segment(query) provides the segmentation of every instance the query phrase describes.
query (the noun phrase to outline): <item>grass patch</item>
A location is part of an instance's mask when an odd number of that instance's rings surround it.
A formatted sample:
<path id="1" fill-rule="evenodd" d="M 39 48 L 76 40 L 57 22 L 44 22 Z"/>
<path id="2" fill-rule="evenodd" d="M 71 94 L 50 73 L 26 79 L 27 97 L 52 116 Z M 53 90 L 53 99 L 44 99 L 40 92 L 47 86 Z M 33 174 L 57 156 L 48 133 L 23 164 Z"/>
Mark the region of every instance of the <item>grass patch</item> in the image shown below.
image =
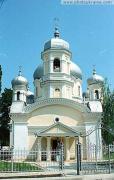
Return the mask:
<path id="1" fill-rule="evenodd" d="M 105 160 L 109 160 L 109 154 L 108 153 L 104 155 L 103 156 L 104 161 Z M 114 160 L 114 152 L 110 152 L 110 160 Z"/>
<path id="2" fill-rule="evenodd" d="M 42 169 L 36 165 L 28 163 L 22 162 L 14 162 L 13 165 L 13 171 L 19 171 L 23 172 L 30 171 L 41 171 Z M 11 171 L 12 169 L 12 163 L 11 162 L 1 161 L 0 162 L 0 171 Z"/>

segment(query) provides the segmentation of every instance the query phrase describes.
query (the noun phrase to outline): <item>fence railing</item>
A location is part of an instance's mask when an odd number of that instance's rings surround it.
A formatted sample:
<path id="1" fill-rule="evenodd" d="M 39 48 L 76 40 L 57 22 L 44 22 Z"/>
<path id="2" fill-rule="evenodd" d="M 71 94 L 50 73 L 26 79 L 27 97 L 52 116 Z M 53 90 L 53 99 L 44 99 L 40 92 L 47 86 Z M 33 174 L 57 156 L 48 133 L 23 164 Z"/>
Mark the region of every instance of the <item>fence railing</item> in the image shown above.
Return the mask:
<path id="1" fill-rule="evenodd" d="M 58 171 L 63 169 L 63 152 L 61 149 L 58 151 L 41 151 L 40 153 L 41 157 L 39 162 L 38 155 L 39 157 L 39 151 L 35 150 L 34 151 L 20 150 L 15 150 L 11 149 L 9 150 L 1 150 L 0 153 L 0 172 L 26 172 L 33 171 L 31 172 L 52 171 Z"/>
<path id="2" fill-rule="evenodd" d="M 114 172 L 114 145 L 104 146 L 99 147 L 93 146 L 85 147 L 80 144 L 77 144 L 77 151 L 76 155 L 77 155 L 73 161 L 66 162 L 64 159 L 64 149 L 62 145 L 59 150 L 55 151 L 42 151 L 36 150 L 32 151 L 22 150 L 16 150 L 12 149 L 8 150 L 0 150 L 0 172 L 40 172 L 51 171 L 58 172 L 60 171 L 65 173 L 69 173 L 71 174 L 72 172 L 78 175 L 81 174 L 86 174 L 105 173 L 109 173 Z"/>
<path id="3" fill-rule="evenodd" d="M 109 173 L 114 172 L 114 145 L 102 146 L 99 147 L 95 145 L 91 145 L 87 147 L 82 146 L 79 142 L 77 145 L 77 175 L 82 174 L 87 174 L 104 173 Z"/>

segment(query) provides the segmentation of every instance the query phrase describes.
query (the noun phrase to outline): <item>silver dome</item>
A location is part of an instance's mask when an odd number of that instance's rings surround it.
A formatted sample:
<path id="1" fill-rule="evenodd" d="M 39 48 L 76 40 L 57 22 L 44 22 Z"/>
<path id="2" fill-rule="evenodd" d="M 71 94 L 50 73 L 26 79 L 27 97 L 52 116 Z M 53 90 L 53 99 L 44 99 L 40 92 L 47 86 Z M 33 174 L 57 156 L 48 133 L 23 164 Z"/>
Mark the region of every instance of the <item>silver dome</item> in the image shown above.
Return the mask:
<path id="1" fill-rule="evenodd" d="M 52 38 L 52 39 L 45 43 L 44 47 L 44 51 L 45 50 L 52 48 L 61 49 L 65 49 L 69 50 L 69 43 L 62 39 L 58 38 Z"/>
<path id="2" fill-rule="evenodd" d="M 36 79 L 40 79 L 43 75 L 43 65 L 41 63 L 36 69 L 33 75 L 34 81 Z"/>
<path id="3" fill-rule="evenodd" d="M 21 75 L 21 72 L 19 72 L 19 75 L 13 79 L 11 83 L 12 83 L 12 87 L 22 85 L 20 86 L 24 85 L 22 86 L 27 86 L 28 84 L 28 82 L 26 78 Z"/>
<path id="4" fill-rule="evenodd" d="M 69 50 L 69 43 L 64 40 L 60 38 L 60 34 L 58 29 L 59 28 L 55 27 L 54 38 L 51 38 L 51 40 L 47 41 L 44 46 L 44 50 L 46 50 L 52 48 L 61 49 L 65 49 Z"/>
<path id="5" fill-rule="evenodd" d="M 82 72 L 79 66 L 76 64 L 72 62 L 71 61 L 70 71 L 71 75 L 75 77 L 76 78 L 82 79 Z"/>
<path id="6" fill-rule="evenodd" d="M 92 77 L 88 78 L 87 81 L 88 85 L 97 84 L 98 83 L 103 84 L 104 82 L 104 78 L 101 76 L 97 74 L 96 73 L 95 69 L 94 68 Z"/>

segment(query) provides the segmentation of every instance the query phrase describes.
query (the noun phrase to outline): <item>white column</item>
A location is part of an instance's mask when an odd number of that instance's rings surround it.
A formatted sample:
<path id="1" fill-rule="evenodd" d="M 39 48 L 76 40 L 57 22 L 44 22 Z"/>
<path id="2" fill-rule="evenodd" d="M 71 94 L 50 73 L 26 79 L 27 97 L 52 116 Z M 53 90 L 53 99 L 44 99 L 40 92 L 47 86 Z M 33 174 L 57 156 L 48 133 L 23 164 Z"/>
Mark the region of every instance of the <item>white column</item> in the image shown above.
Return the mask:
<path id="1" fill-rule="evenodd" d="M 47 161 L 51 161 L 51 151 L 50 153 L 51 149 L 51 137 L 47 137 Z"/>
<path id="2" fill-rule="evenodd" d="M 70 159 L 70 154 L 69 141 L 69 137 L 66 137 L 65 141 L 66 139 L 66 161 L 69 161 Z"/>
<path id="3" fill-rule="evenodd" d="M 50 60 L 49 64 L 50 63 L 49 65 L 50 69 L 50 73 L 53 73 L 53 60 Z"/>
<path id="4" fill-rule="evenodd" d="M 43 61 L 43 65 L 44 71 L 44 75 L 46 75 L 46 71 L 45 73 L 46 69 L 45 67 L 46 65 L 46 61 Z"/>
<path id="5" fill-rule="evenodd" d="M 16 91 L 13 95 L 13 101 L 17 101 L 17 94 Z"/>
<path id="6" fill-rule="evenodd" d="M 77 158 L 77 139 L 78 138 L 74 137 L 75 141 L 75 161 Z"/>
<path id="7" fill-rule="evenodd" d="M 38 148 L 37 161 L 41 161 L 41 137 L 38 137 L 37 145 L 39 146 L 37 146 Z"/>

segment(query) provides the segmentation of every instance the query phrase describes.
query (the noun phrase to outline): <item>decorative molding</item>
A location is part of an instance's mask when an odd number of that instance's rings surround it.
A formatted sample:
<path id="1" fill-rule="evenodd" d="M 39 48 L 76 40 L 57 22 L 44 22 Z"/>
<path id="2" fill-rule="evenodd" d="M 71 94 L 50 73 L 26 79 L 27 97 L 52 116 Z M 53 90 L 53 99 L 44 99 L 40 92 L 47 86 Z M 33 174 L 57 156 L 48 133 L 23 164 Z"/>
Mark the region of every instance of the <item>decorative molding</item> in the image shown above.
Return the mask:
<path id="1" fill-rule="evenodd" d="M 61 98 L 50 98 L 48 99 L 43 99 L 36 102 L 25 107 L 24 109 L 25 113 L 31 113 L 33 111 L 38 109 L 39 108 L 51 105 L 53 105 L 57 104 L 71 107 L 81 112 L 88 113 L 90 113 L 89 107 L 88 109 L 87 106 L 86 106 L 71 99 Z"/>

